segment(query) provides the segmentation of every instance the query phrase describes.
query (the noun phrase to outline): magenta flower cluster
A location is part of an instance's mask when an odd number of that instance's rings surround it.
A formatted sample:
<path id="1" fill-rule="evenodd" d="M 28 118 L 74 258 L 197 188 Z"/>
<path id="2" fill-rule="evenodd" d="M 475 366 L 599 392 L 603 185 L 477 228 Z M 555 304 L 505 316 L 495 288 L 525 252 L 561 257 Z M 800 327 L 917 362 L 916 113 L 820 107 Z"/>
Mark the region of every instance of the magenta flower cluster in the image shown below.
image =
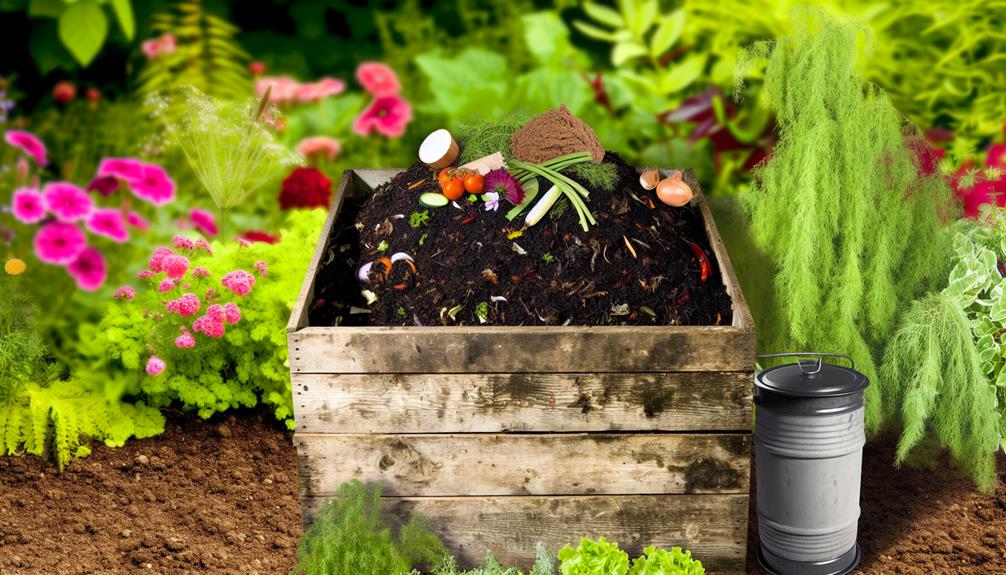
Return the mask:
<path id="1" fill-rule="evenodd" d="M 39 226 L 33 241 L 35 255 L 41 262 L 64 267 L 82 290 L 95 291 L 104 284 L 107 276 L 107 263 L 103 252 L 89 243 L 86 232 L 121 245 L 130 240 L 130 228 L 141 231 L 148 229 L 150 224 L 142 216 L 126 207 L 116 208 L 99 206 L 94 199 L 114 194 L 123 184 L 138 198 L 159 207 L 173 201 L 176 186 L 162 167 L 131 158 L 110 158 L 102 161 L 96 176 L 86 189 L 65 181 L 48 182 L 39 189 L 38 177 L 29 180 L 27 172 L 19 174 L 18 188 L 12 193 L 10 211 L 14 218 L 24 224 Z M 46 146 L 40 139 L 27 131 L 7 131 L 4 141 L 20 150 L 40 167 L 44 167 L 48 161 Z"/>
<path id="2" fill-rule="evenodd" d="M 227 326 L 237 324 L 242 318 L 241 310 L 236 302 L 221 301 L 221 293 L 207 279 L 213 274 L 203 266 L 191 266 L 191 258 L 212 253 L 205 240 L 196 240 L 180 235 L 173 238 L 171 247 L 157 247 L 147 261 L 148 267 L 138 274 L 139 278 L 149 280 L 161 295 L 156 298 L 164 307 L 166 314 L 159 310 L 144 313 L 144 317 L 156 321 L 177 322 L 179 334 L 173 340 L 174 349 L 185 350 L 199 346 L 198 334 L 214 340 L 225 336 Z M 256 277 L 244 269 L 227 271 L 220 280 L 219 284 L 236 296 L 243 297 L 251 293 L 256 281 Z M 160 356 L 153 346 L 146 364 L 146 373 L 156 377 L 166 369 L 168 352 L 162 349 Z M 133 301 L 137 291 L 129 285 L 119 288 L 114 297 L 124 301 Z M 252 268 L 265 277 L 267 267 L 266 262 L 257 261 Z"/>

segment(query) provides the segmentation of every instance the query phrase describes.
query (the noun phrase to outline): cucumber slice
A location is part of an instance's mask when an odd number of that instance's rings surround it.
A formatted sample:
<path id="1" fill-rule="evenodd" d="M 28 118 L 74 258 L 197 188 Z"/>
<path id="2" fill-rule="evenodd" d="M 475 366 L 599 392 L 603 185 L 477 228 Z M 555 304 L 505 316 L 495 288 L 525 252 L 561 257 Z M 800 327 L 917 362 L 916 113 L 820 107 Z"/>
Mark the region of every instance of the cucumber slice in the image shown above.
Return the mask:
<path id="1" fill-rule="evenodd" d="M 419 195 L 418 200 L 422 206 L 434 208 L 444 206 L 448 204 L 448 198 L 441 193 L 427 192 Z"/>

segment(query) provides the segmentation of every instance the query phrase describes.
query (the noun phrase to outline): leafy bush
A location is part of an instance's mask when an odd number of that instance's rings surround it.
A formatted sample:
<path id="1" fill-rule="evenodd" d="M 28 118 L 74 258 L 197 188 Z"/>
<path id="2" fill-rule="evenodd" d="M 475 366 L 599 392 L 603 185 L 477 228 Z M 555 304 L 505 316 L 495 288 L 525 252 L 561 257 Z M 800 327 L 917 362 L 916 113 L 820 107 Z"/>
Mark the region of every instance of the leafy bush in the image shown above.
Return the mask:
<path id="1" fill-rule="evenodd" d="M 634 560 L 633 565 L 628 575 L 703 575 L 705 571 L 700 561 L 691 558 L 691 551 L 683 551 L 678 547 L 674 547 L 669 551 L 650 546 L 644 549 L 645 555 Z"/>
<path id="2" fill-rule="evenodd" d="M 1006 330 L 1006 283 L 1000 263 L 1006 255 L 1006 224 L 1001 215 L 991 226 L 961 222 L 954 242 L 958 262 L 950 273 L 948 286 L 941 292 L 929 295 L 914 303 L 887 349 L 883 371 L 886 409 L 904 426 L 897 456 L 899 463 L 905 461 L 914 448 L 930 434 L 944 446 L 984 491 L 991 491 L 996 484 L 995 455 L 1003 440 L 1003 419 L 1006 414 L 1006 350 L 1002 337 Z"/>
<path id="3" fill-rule="evenodd" d="M 82 326 L 81 344 L 83 354 L 98 359 L 95 369 L 127 374 L 126 392 L 159 407 L 177 402 L 205 417 L 232 408 L 266 403 L 291 430 L 294 424 L 287 358 L 286 324 L 302 281 L 324 217 L 324 210 L 293 212 L 280 243 L 213 244 L 211 253 L 197 247 L 176 250 L 187 259 L 187 273 L 176 284 L 165 277 L 168 272 L 151 270 L 141 273 L 154 285 L 135 292 L 135 300 L 110 303 L 99 326 Z M 257 276 L 250 292 L 242 296 L 227 289 L 227 272 L 236 272 L 244 278 Z M 220 331 L 215 331 L 213 317 L 226 304 L 238 305 L 240 320 L 219 322 Z M 122 298 L 127 299 L 129 290 L 123 289 Z M 196 309 L 185 308 L 193 301 Z"/>
<path id="4" fill-rule="evenodd" d="M 381 486 L 366 487 L 356 480 L 340 486 L 337 499 L 328 503 L 305 533 L 298 550 L 299 561 L 292 573 L 296 575 L 325 575 L 337 573 L 351 573 L 355 575 L 406 575 L 417 563 L 434 563 L 447 553 L 439 539 L 426 528 L 422 517 L 413 515 L 408 522 L 396 529 L 392 528 L 391 519 L 381 512 Z"/>
<path id="5" fill-rule="evenodd" d="M 1001 64 L 996 61 L 1006 48 L 1006 30 L 990 5 L 980 0 L 934 0 L 927 2 L 885 2 L 878 0 L 827 0 L 813 4 L 834 14 L 862 22 L 871 28 L 870 55 L 863 60 L 865 76 L 888 91 L 896 107 L 915 122 L 927 127 L 941 125 L 979 137 L 992 136 L 1000 130 L 1006 113 L 1006 76 L 994 72 Z M 710 74 L 713 81 L 729 86 L 733 63 L 747 44 L 785 34 L 792 18 L 792 8 L 807 3 L 795 0 L 729 0 L 723 1 L 685 0 L 685 37 L 713 55 L 715 61 Z"/>
<path id="6" fill-rule="evenodd" d="M 130 437 L 148 437 L 162 432 L 164 421 L 160 413 L 140 403 L 135 405 L 121 404 L 116 397 L 107 395 L 101 387 L 76 379 L 67 379 L 61 368 L 51 361 L 31 322 L 32 310 L 20 278 L 0 274 L 0 454 L 12 455 L 24 452 L 40 456 L 51 455 L 61 470 L 73 457 L 86 456 L 91 450 L 81 442 L 82 436 L 102 441 L 111 446 L 120 446 Z"/>
<path id="7" fill-rule="evenodd" d="M 766 103 L 778 119 L 780 139 L 770 160 L 757 171 L 755 183 L 744 199 L 750 213 L 752 236 L 773 264 L 744 279 L 746 284 L 773 285 L 773 292 L 765 306 L 753 308 L 759 328 L 760 350 L 786 351 L 795 349 L 842 350 L 850 354 L 864 373 L 877 384 L 867 389 L 867 425 L 875 430 L 881 419 L 880 389 L 877 365 L 904 303 L 933 288 L 947 270 L 951 237 L 939 218 L 951 206 L 950 192 L 942 178 L 923 172 L 905 141 L 903 120 L 880 90 L 866 84 L 855 68 L 858 26 L 837 23 L 818 11 L 801 11 L 791 35 L 779 38 L 774 45 L 756 44 L 743 66 L 762 58 L 767 59 L 764 86 Z"/>
<path id="8" fill-rule="evenodd" d="M 568 545 L 559 551 L 558 558 L 561 562 L 560 567 L 560 575 L 626 575 L 629 571 L 629 558 L 626 552 L 620 549 L 617 543 L 607 541 L 604 537 L 600 537 L 595 541 L 583 538 L 576 549 Z"/>

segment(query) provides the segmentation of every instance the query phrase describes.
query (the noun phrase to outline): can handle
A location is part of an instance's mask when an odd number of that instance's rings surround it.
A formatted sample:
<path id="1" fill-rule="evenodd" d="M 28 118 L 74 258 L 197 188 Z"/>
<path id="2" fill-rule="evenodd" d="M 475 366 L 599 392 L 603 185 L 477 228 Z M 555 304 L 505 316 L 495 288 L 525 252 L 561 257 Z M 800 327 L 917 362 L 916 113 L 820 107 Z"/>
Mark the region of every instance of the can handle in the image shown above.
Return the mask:
<path id="1" fill-rule="evenodd" d="M 851 369 L 855 369 L 855 364 L 853 359 L 849 356 L 844 354 L 828 353 L 804 352 L 794 352 L 790 353 L 761 354 L 755 356 L 757 359 L 768 358 L 774 358 L 793 357 L 798 358 L 797 363 L 804 375 L 815 375 L 821 371 L 823 367 L 825 357 L 842 358 L 848 360 Z M 816 358 L 816 362 L 811 361 L 806 362 L 800 358 L 807 357 Z M 812 372 L 807 370 L 812 368 Z"/>

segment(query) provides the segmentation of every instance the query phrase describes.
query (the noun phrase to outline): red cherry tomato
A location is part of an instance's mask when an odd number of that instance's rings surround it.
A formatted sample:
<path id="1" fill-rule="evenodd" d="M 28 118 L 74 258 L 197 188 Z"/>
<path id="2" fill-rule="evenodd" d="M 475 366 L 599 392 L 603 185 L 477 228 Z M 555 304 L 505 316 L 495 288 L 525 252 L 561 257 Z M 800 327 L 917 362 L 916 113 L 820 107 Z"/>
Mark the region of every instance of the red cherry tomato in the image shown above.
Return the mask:
<path id="1" fill-rule="evenodd" d="M 484 178 L 481 174 L 475 173 L 471 173 L 464 178 L 464 188 L 468 193 L 477 194 L 483 193 L 484 185 Z"/>
<path id="2" fill-rule="evenodd" d="M 459 179 L 452 179 L 442 186 L 443 195 L 449 199 L 447 200 L 455 201 L 461 198 L 464 193 L 464 185 Z"/>

